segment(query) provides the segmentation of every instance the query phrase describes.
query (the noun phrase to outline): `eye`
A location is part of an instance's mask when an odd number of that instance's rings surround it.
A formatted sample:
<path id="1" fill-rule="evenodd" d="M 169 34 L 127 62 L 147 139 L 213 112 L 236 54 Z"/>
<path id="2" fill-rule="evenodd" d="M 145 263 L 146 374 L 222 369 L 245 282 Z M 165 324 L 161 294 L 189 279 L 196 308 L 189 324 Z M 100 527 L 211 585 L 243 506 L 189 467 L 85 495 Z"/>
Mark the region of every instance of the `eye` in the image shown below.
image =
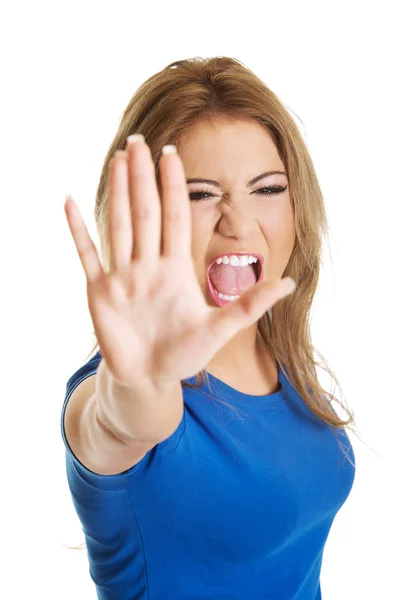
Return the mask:
<path id="1" fill-rule="evenodd" d="M 285 187 L 279 186 L 275 186 L 263 187 L 256 190 L 252 193 L 263 196 L 271 196 L 276 195 L 282 193 L 287 189 L 287 184 Z M 206 200 L 210 198 L 216 197 L 216 195 L 208 191 L 199 191 L 197 192 L 193 192 L 189 193 L 189 197 L 191 201 L 197 202 Z"/>
<path id="2" fill-rule="evenodd" d="M 254 193 L 265 196 L 271 196 L 282 193 L 283 192 L 287 189 L 287 184 L 285 187 L 279 186 L 273 186 L 260 188 L 254 191 L 253 193 Z"/>
<path id="3" fill-rule="evenodd" d="M 215 197 L 215 195 L 210 192 L 206 191 L 200 191 L 198 192 L 193 192 L 189 193 L 189 197 L 191 201 L 197 202 L 199 201 L 206 200 L 211 197 Z M 201 196 L 199 197 L 192 197 L 194 196 Z"/>

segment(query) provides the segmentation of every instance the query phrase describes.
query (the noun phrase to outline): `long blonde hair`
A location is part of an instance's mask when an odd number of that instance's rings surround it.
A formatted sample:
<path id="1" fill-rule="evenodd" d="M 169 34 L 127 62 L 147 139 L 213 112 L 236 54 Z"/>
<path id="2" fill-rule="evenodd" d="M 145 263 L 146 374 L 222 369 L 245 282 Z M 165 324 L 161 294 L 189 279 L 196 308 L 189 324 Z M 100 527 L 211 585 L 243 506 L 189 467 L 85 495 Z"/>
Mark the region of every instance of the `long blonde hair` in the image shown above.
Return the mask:
<path id="1" fill-rule="evenodd" d="M 107 191 L 109 162 L 117 150 L 125 148 L 128 135 L 141 132 L 150 147 L 159 184 L 159 162 L 163 145 L 171 144 L 179 145 L 189 128 L 206 119 L 224 118 L 255 121 L 263 126 L 273 138 L 288 177 L 291 201 L 295 217 L 296 240 L 292 254 L 282 277 L 291 276 L 297 283 L 296 291 L 273 306 L 273 319 L 268 312 L 258 321 L 258 330 L 264 344 L 283 372 L 309 409 L 325 424 L 332 427 L 336 433 L 347 428 L 357 435 L 354 426 L 354 416 L 342 400 L 324 390 L 318 380 L 316 367 L 320 366 L 331 376 L 343 398 L 343 393 L 337 378 L 322 355 L 312 346 L 310 329 L 310 313 L 319 278 L 323 240 L 329 233 L 323 197 L 309 151 L 294 120 L 280 99 L 250 70 L 238 60 L 228 57 L 198 58 L 175 61 L 149 78 L 138 88 L 123 113 L 118 130 L 105 158 L 97 191 L 95 209 L 96 226 L 100 241 L 103 268 L 108 273 L 110 266 L 110 253 L 107 220 Z M 208 375 L 205 369 L 196 375 L 196 383 L 181 382 L 184 387 L 202 387 Z M 335 400 L 349 417 L 343 421 L 330 405 Z M 100 349 L 97 342 L 88 356 Z M 322 360 L 315 360 L 314 353 Z"/>

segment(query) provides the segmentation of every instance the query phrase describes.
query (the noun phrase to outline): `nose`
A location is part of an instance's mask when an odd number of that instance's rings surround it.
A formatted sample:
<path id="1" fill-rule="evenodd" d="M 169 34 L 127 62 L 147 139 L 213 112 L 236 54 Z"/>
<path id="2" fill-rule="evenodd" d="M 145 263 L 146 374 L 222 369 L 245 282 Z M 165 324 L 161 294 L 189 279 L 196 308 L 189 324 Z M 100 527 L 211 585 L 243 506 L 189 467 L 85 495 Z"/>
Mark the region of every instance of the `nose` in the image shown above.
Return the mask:
<path id="1" fill-rule="evenodd" d="M 257 223 L 255 217 L 250 208 L 248 203 L 241 201 L 237 202 L 230 200 L 220 204 L 222 204 L 221 211 L 221 216 L 218 225 L 218 232 L 225 237 L 234 237 L 238 239 L 245 239 L 251 237 L 257 227 Z"/>

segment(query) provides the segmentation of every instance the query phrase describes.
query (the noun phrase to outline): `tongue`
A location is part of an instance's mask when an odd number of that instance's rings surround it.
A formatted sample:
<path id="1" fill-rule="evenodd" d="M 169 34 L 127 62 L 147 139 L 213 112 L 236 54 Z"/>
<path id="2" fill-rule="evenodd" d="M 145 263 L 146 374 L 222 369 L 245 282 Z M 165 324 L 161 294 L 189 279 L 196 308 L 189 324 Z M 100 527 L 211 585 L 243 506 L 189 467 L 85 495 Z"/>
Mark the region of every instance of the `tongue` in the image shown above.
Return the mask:
<path id="1" fill-rule="evenodd" d="M 256 283 L 256 275 L 252 264 L 245 267 L 236 267 L 229 265 L 214 263 L 210 270 L 209 275 L 211 282 L 216 290 L 221 293 L 227 295 L 237 295 L 244 292 Z"/>

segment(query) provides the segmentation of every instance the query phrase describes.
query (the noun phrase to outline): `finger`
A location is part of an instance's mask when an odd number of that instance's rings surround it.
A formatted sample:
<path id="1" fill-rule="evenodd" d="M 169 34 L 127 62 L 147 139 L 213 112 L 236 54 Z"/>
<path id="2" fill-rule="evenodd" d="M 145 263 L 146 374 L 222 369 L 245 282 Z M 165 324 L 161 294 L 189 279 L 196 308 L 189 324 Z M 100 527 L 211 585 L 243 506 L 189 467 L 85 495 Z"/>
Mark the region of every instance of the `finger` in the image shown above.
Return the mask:
<path id="1" fill-rule="evenodd" d="M 128 179 L 132 216 L 134 243 L 134 251 L 135 259 L 144 259 L 149 262 L 159 259 L 160 254 L 161 228 L 161 206 L 156 182 L 155 169 L 150 150 L 144 141 L 132 139 L 129 135 L 127 144 L 128 162 Z"/>
<path id="2" fill-rule="evenodd" d="M 133 257 L 133 239 L 132 220 L 129 194 L 127 153 L 123 151 L 116 151 L 115 155 L 111 161 L 109 166 L 108 199 L 108 227 L 110 246 L 110 271 L 125 267 L 130 263 Z"/>
<path id="3" fill-rule="evenodd" d="M 98 256 L 96 248 L 89 234 L 86 226 L 83 220 L 78 207 L 72 197 L 68 195 L 65 202 L 64 207 L 68 223 L 78 254 L 88 282 L 93 282 L 101 276 L 104 272 Z"/>
<path id="4" fill-rule="evenodd" d="M 286 277 L 278 281 L 270 281 L 257 284 L 235 301 L 221 308 L 216 309 L 210 315 L 209 330 L 211 334 L 218 342 L 218 346 L 221 347 L 235 335 L 238 331 L 251 325 L 259 319 L 277 302 L 293 292 L 297 285 L 291 277 Z"/>
<path id="5" fill-rule="evenodd" d="M 167 148 L 160 160 L 160 171 L 162 194 L 162 219 L 163 223 L 162 236 L 162 254 L 165 256 L 186 256 L 191 255 L 191 212 L 186 181 L 186 177 L 181 159 L 174 151 L 175 146 L 170 145 L 164 148 Z"/>

